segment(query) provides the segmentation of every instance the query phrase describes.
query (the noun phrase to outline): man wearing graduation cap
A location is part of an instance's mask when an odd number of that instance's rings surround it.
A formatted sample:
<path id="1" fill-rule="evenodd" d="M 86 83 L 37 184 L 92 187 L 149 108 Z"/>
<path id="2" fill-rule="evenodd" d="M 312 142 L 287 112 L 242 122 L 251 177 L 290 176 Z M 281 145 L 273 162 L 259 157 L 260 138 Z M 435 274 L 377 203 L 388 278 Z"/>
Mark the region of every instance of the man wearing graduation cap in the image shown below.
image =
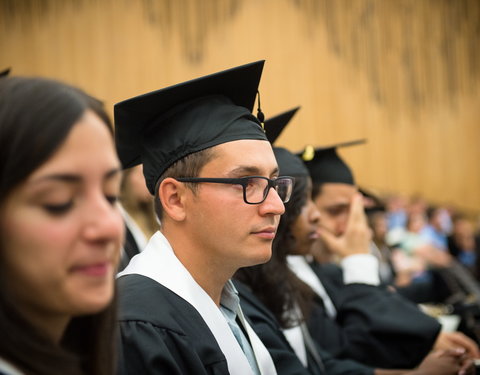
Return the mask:
<path id="1" fill-rule="evenodd" d="M 278 176 L 278 167 L 271 147 L 258 120 L 251 113 L 263 67 L 262 61 L 235 68 L 126 100 L 115 106 L 116 137 L 119 156 L 125 168 L 143 163 L 147 186 L 155 198 L 156 212 L 161 224 L 160 231 L 153 236 L 142 253 L 134 257 L 125 270 L 119 274 L 121 353 L 119 368 L 120 374 L 277 374 L 273 362 L 268 352 L 244 318 L 230 277 L 238 268 L 262 263 L 270 259 L 272 243 L 279 220 L 292 189 L 293 178 Z"/>

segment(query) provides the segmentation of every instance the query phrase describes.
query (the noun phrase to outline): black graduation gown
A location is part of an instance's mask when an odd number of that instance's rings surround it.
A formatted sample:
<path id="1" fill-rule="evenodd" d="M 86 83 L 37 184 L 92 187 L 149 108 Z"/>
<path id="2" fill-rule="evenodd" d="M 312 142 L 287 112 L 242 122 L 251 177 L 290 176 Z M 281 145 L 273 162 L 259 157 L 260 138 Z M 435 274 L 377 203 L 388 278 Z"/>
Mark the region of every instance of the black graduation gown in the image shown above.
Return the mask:
<path id="1" fill-rule="evenodd" d="M 234 279 L 234 283 L 239 293 L 241 306 L 245 316 L 249 321 L 254 330 L 266 347 L 273 359 L 278 375 L 373 375 L 374 371 L 373 369 L 350 360 L 338 360 L 331 357 L 328 353 L 317 347 L 317 350 L 320 354 L 324 369 L 317 364 L 310 352 L 307 351 L 308 368 L 305 368 L 286 339 L 275 317 L 267 308 L 252 292 L 248 286 Z"/>
<path id="2" fill-rule="evenodd" d="M 198 312 L 186 301 L 157 282 L 145 276 L 135 274 L 131 274 L 118 278 L 119 300 L 120 348 L 119 355 L 118 374 L 141 375 L 155 374 L 174 375 L 229 375 L 226 359 L 217 343 L 215 338 Z"/>
<path id="3" fill-rule="evenodd" d="M 316 305 L 309 320 L 309 329 L 313 338 L 318 344 L 337 358 L 349 358 L 370 366 L 378 368 L 412 368 L 418 365 L 431 349 L 441 328 L 440 324 L 433 318 L 428 316 L 419 310 L 417 306 L 396 293 L 389 290 L 385 287 L 379 287 L 362 284 L 356 284 L 344 285 L 341 267 L 334 265 L 321 265 L 314 263 L 311 267 L 320 279 L 336 308 L 337 315 L 335 320 L 328 317 L 323 306 L 323 302 L 319 296 L 316 300 Z"/>

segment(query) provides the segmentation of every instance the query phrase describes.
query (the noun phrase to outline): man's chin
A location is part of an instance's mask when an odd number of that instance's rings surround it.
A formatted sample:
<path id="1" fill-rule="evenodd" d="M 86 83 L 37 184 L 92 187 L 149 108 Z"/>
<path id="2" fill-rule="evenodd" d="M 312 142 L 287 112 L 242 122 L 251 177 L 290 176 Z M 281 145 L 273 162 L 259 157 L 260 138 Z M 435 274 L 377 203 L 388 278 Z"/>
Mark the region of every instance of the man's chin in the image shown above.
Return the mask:
<path id="1" fill-rule="evenodd" d="M 272 252 L 271 247 L 269 248 L 261 249 L 257 252 L 255 254 L 252 258 L 248 259 L 248 263 L 242 267 L 246 267 L 258 265 L 266 263 L 270 260 L 272 256 Z"/>
<path id="2" fill-rule="evenodd" d="M 312 245 L 311 253 L 317 262 L 320 263 L 324 264 L 325 263 L 329 263 L 333 262 L 335 257 L 333 253 L 329 250 L 325 243 L 320 239 L 314 243 L 313 247 Z"/>

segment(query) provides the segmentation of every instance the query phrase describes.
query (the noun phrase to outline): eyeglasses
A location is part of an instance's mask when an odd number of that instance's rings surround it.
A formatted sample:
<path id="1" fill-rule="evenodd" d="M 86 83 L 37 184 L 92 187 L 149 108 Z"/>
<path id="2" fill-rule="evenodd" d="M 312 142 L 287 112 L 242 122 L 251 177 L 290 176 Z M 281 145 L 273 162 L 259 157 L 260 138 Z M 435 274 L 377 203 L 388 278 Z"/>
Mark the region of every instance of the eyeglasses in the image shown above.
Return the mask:
<path id="1" fill-rule="evenodd" d="M 287 203 L 290 199 L 294 182 L 294 177 L 283 176 L 272 179 L 260 176 L 247 176 L 249 177 L 235 178 L 176 178 L 177 181 L 191 183 L 210 183 L 237 184 L 243 186 L 243 198 L 245 203 L 250 204 L 260 204 L 264 202 L 269 192 L 270 188 L 274 188 L 283 203 Z"/>

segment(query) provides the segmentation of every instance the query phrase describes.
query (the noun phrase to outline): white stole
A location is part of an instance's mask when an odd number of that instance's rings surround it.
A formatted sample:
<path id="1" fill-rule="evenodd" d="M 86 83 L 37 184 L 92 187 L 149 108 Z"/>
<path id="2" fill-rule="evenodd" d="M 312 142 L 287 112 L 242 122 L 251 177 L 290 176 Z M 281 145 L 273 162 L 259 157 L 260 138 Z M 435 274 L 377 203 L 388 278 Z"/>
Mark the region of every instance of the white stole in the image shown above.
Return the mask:
<path id="1" fill-rule="evenodd" d="M 308 263 L 304 256 L 298 255 L 290 255 L 286 257 L 288 265 L 292 272 L 294 272 L 298 278 L 308 285 L 323 301 L 324 306 L 328 316 L 331 318 L 336 318 L 336 309 L 331 299 L 320 280 Z"/>
<path id="2" fill-rule="evenodd" d="M 282 329 L 284 335 L 287 340 L 297 356 L 304 366 L 304 367 L 308 367 L 308 362 L 306 349 L 303 334 L 300 325 L 296 326 Z"/>
<path id="3" fill-rule="evenodd" d="M 200 314 L 214 336 L 227 361 L 229 372 L 233 375 L 255 375 L 242 349 L 219 308 L 210 297 L 196 282 L 188 271 L 175 255 L 171 246 L 162 233 L 156 232 L 152 237 L 144 250 L 133 258 L 125 269 L 119 273 L 118 277 L 129 274 L 138 274 L 151 278 L 176 294 L 192 305 Z M 245 319 L 240 308 L 238 316 L 244 327 L 252 346 L 261 375 L 277 375 L 272 358 L 263 344 Z"/>

